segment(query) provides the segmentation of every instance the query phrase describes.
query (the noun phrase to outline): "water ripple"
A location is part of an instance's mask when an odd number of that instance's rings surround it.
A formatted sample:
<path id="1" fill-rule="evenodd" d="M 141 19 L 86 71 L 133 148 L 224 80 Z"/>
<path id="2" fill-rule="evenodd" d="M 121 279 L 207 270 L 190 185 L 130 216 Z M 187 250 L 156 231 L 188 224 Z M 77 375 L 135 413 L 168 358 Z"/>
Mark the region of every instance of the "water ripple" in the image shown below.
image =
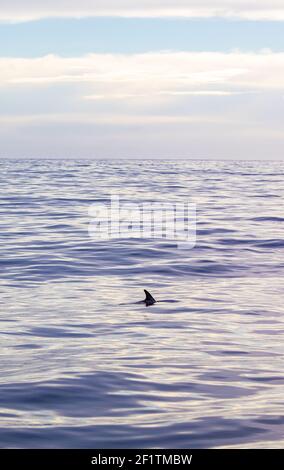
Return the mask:
<path id="1" fill-rule="evenodd" d="M 238 162 L 181 162 L 37 161 L 1 161 L 0 241 L 1 245 L 0 269 L 1 308 L 0 447 L 93 448 L 154 447 L 158 448 L 247 447 L 283 447 L 283 281 L 283 182 L 284 168 L 282 163 Z M 90 204 L 109 204 L 110 193 L 119 194 L 122 202 L 191 202 L 197 205 L 197 243 L 192 251 L 169 240 L 140 238 L 92 241 L 88 235 L 88 211 Z M 147 309 L 141 302 L 145 287 L 160 301 Z"/>

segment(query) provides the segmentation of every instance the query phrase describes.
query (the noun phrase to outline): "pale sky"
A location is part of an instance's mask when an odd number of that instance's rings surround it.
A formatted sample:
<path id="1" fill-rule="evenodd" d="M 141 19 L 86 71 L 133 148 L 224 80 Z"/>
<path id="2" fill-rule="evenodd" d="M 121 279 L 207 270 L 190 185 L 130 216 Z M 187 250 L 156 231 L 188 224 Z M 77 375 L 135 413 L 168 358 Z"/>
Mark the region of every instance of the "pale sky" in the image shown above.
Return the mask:
<path id="1" fill-rule="evenodd" d="M 284 154 L 284 34 L 284 0 L 153 0 L 79 0 L 0 0 L 0 157 L 143 158 L 282 159 Z"/>

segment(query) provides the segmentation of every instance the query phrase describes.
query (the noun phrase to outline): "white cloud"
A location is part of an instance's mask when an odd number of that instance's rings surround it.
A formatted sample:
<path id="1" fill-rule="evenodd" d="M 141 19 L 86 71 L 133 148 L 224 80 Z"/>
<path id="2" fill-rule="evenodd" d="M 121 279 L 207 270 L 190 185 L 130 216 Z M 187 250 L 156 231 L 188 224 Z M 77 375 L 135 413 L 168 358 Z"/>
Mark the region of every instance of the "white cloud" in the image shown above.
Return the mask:
<path id="1" fill-rule="evenodd" d="M 200 53 L 182 52 L 161 52 L 130 55 L 100 54 L 91 54 L 81 57 L 67 58 L 51 55 L 39 58 L 24 59 L 20 58 L 0 58 L 0 87 L 37 87 L 72 84 L 77 84 L 82 90 L 82 97 L 87 97 L 95 99 L 126 99 L 154 97 L 161 99 L 166 97 L 177 98 L 187 95 L 204 96 L 208 95 L 215 96 L 243 92 L 284 90 L 284 53 L 241 53 L 237 52 L 225 53 L 204 52 Z"/>
<path id="2" fill-rule="evenodd" d="M 103 54 L 92 54 L 81 57 L 65 58 L 52 55 L 38 58 L 0 58 L 0 135 L 2 156 L 95 156 L 99 157 L 152 156 L 184 156 L 222 158 L 230 157 L 283 158 L 284 148 L 283 126 L 284 112 L 283 100 L 284 54 L 267 51 L 260 53 L 167 52 L 127 55 Z"/>
<path id="3" fill-rule="evenodd" d="M 284 9 L 283 0 L 232 0 L 140 0 L 138 3 L 133 0 L 51 0 L 44 1 L 34 0 L 1 0 L 0 13 L 0 20 L 7 21 L 24 21 L 50 17 L 73 17 L 78 18 L 94 16 L 144 17 L 214 17 L 237 18 L 248 20 L 269 20 L 284 21 Z"/>
<path id="4" fill-rule="evenodd" d="M 254 123 L 244 112 L 243 116 L 238 115 L 231 122 L 225 114 L 222 121 L 205 118 L 193 120 L 187 119 L 175 121 L 172 116 L 166 121 L 157 116 L 155 120 L 149 116 L 149 121 L 143 116 L 133 124 L 132 120 L 123 117 L 121 122 L 117 123 L 112 121 L 109 125 L 88 120 L 84 121 L 70 121 L 68 115 L 66 121 L 60 117 L 54 120 L 47 121 L 39 116 L 34 116 L 33 122 L 14 126 L 12 125 L 0 125 L 1 156 L 5 157 L 26 158 L 30 157 L 43 158 L 47 157 L 62 158 L 141 158 L 168 158 L 175 159 L 180 157 L 187 158 L 230 159 L 283 159 L 284 143 L 284 138 L 281 126 L 275 128 L 264 123 Z"/>
<path id="5" fill-rule="evenodd" d="M 43 124 L 58 124 L 93 125 L 100 125 L 129 126 L 149 125 L 184 124 L 210 123 L 214 124 L 219 123 L 228 123 L 227 119 L 218 118 L 210 116 L 194 115 L 195 116 L 177 115 L 135 115 L 105 114 L 99 115 L 88 113 L 62 113 L 58 114 L 41 114 L 9 116 L 0 116 L 0 124 L 3 126 L 26 126 L 31 124 L 39 126 Z"/>
<path id="6" fill-rule="evenodd" d="M 189 91 L 183 90 L 185 91 L 174 91 L 164 90 L 159 92 L 152 94 L 152 96 L 231 96 L 234 94 L 238 94 L 242 92 L 234 92 L 218 90 L 209 90 Z M 83 98 L 93 100 L 124 100 L 133 98 L 134 99 L 140 98 L 143 99 L 149 97 L 150 93 L 146 94 L 124 93 L 126 94 L 112 94 L 100 94 L 88 95 Z"/>

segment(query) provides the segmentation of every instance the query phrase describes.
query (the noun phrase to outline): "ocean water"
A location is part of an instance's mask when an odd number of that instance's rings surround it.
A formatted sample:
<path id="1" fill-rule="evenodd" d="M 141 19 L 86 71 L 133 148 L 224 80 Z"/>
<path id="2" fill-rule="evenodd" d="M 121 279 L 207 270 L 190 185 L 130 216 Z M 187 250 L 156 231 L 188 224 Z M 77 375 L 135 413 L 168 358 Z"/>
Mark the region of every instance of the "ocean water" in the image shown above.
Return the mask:
<path id="1" fill-rule="evenodd" d="M 0 162 L 1 213 L 0 304 L 0 448 L 211 448 L 284 447 L 284 318 L 283 314 L 284 224 L 284 164 L 278 162 L 60 161 L 22 161 Z M 124 202 L 157 201 L 161 202 L 188 201 L 197 205 L 197 245 L 191 250 L 165 239 L 143 238 L 92 239 L 88 233 L 90 204 L 108 203 L 111 193 L 119 195 Z M 149 307 L 136 302 L 144 298 L 143 288 L 147 289 L 161 302 Z"/>

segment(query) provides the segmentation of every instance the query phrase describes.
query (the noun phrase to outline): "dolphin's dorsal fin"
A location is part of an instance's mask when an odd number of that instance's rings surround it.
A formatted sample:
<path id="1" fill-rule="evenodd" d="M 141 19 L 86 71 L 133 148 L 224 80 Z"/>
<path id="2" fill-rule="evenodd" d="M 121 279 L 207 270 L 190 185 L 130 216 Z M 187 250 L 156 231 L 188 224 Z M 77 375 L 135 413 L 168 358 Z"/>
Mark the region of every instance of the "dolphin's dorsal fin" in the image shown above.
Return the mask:
<path id="1" fill-rule="evenodd" d="M 148 291 L 144 289 L 145 295 L 146 295 L 145 302 L 147 304 L 154 304 L 156 301 L 153 297 Z"/>

